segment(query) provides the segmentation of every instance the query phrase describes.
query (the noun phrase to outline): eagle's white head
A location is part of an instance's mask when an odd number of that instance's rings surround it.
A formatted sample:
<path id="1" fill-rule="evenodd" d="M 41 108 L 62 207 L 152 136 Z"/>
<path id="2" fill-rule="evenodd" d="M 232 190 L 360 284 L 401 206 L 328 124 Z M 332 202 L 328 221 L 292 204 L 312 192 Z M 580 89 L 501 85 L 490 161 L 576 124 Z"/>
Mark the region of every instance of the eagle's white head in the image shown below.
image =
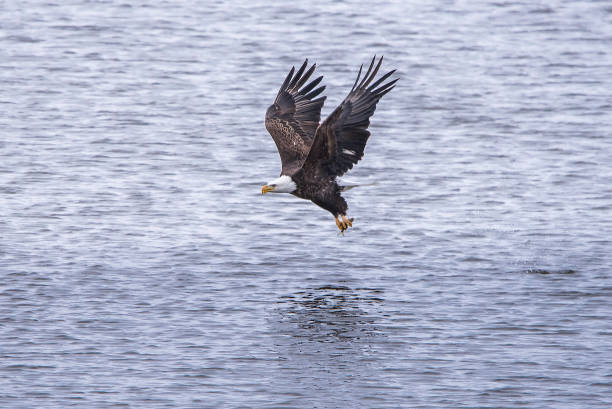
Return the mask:
<path id="1" fill-rule="evenodd" d="M 280 177 L 269 182 L 262 187 L 262 195 L 269 192 L 278 193 L 291 193 L 295 191 L 297 187 L 295 183 L 290 176 L 285 175 L 281 175 Z"/>

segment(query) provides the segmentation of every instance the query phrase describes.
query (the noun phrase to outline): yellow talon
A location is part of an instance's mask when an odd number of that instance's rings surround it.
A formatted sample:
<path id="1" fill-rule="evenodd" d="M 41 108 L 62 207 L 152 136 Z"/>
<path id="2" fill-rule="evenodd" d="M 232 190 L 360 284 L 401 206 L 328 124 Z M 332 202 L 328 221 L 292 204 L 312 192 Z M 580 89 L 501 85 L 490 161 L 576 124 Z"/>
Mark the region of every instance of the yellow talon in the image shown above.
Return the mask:
<path id="1" fill-rule="evenodd" d="M 354 218 L 347 218 L 346 215 L 341 215 L 341 220 L 337 217 L 335 217 L 335 222 L 337 226 L 341 233 L 343 233 L 350 227 L 352 227 L 352 224 L 354 220 Z"/>
<path id="2" fill-rule="evenodd" d="M 345 216 L 347 215 L 342 215 L 342 219 L 345 225 L 352 227 L 352 223 L 354 219 L 355 218 L 350 218 L 350 219 Z"/>

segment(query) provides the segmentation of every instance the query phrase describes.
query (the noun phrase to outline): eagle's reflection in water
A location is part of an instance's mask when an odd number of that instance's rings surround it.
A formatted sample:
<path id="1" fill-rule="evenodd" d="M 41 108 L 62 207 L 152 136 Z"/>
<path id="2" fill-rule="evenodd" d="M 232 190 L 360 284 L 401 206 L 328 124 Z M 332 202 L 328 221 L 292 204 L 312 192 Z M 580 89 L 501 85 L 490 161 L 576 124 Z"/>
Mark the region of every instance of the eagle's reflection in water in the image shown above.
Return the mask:
<path id="1" fill-rule="evenodd" d="M 340 286 L 325 286 L 299 292 L 279 299 L 277 321 L 271 324 L 276 334 L 275 347 L 280 362 L 273 381 L 282 386 L 280 390 L 293 390 L 293 397 L 316 396 L 316 401 L 328 407 L 351 407 L 366 399 L 377 400 L 370 393 L 383 384 L 376 363 L 380 358 L 379 353 L 385 353 L 386 338 L 378 324 L 382 313 L 382 291 L 369 288 L 352 288 Z M 291 405 L 292 397 L 288 396 L 283 403 Z"/>

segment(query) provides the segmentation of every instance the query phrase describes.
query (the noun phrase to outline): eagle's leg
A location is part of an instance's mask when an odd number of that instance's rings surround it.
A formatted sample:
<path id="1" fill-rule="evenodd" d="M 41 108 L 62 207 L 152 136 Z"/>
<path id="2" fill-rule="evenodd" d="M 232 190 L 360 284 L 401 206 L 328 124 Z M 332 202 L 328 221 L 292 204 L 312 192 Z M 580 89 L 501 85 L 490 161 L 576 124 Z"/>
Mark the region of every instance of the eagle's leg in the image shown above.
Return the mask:
<path id="1" fill-rule="evenodd" d="M 342 234 L 346 229 L 346 227 L 343 222 L 339 220 L 337 216 L 335 216 L 335 220 L 336 224 Z"/>

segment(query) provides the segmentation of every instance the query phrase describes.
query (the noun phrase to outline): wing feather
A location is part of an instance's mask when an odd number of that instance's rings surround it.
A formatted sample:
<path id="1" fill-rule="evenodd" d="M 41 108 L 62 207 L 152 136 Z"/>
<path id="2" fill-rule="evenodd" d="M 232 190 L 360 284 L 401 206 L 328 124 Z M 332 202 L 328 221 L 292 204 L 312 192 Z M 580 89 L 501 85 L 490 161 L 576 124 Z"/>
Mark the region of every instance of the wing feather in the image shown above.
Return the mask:
<path id="1" fill-rule="evenodd" d="M 317 97 L 324 91 L 325 86 L 314 89 L 321 81 L 323 77 L 319 77 L 304 86 L 315 70 L 317 64 L 313 64 L 306 72 L 309 60 L 305 60 L 296 73 L 294 66 L 288 73 L 279 91 L 273 104 L 267 110 L 265 121 L 265 126 L 275 142 L 281 158 L 282 166 L 282 174 L 286 174 L 292 170 L 300 167 L 305 159 L 313 142 L 316 130 L 320 121 L 320 112 L 325 100 L 325 96 Z"/>
<path id="2" fill-rule="evenodd" d="M 363 157 L 366 144 L 371 132 L 367 130 L 370 123 L 370 118 L 374 113 L 378 101 L 396 85 L 397 79 L 384 83 L 396 70 L 390 71 L 372 83 L 382 64 L 383 57 L 381 57 L 375 67 L 376 56 L 374 56 L 365 75 L 359 82 L 364 65 L 361 66 L 353 87 L 345 99 L 321 124 L 316 131 L 315 138 L 303 167 L 309 171 L 319 173 L 323 171 L 331 177 L 341 176 L 349 170 Z"/>

